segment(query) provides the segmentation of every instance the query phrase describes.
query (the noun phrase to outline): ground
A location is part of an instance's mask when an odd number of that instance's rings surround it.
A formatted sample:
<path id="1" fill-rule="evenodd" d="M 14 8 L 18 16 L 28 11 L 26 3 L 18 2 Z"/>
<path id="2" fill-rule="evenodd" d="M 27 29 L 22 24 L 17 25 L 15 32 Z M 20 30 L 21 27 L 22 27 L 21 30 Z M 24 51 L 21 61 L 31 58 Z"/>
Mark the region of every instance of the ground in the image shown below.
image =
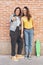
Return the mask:
<path id="1" fill-rule="evenodd" d="M 25 58 L 18 60 L 20 61 L 15 61 L 11 60 L 10 56 L 8 55 L 0 55 L 0 65 L 43 65 L 43 56 L 38 57 L 34 56 L 31 57 L 31 59 L 27 59 Z"/>

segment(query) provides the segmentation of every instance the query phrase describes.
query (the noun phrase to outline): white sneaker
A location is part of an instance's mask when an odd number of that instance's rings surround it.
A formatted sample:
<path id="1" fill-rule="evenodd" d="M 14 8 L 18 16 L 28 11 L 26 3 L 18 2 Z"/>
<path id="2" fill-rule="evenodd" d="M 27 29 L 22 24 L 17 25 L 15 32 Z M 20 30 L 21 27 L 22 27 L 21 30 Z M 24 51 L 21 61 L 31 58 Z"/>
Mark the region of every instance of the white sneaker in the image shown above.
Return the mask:
<path id="1" fill-rule="evenodd" d="M 12 56 L 11 60 L 12 59 L 14 61 L 18 61 L 17 57 L 16 56 Z"/>
<path id="2" fill-rule="evenodd" d="M 22 55 L 16 55 L 17 58 L 20 59 L 24 58 L 24 56 Z"/>

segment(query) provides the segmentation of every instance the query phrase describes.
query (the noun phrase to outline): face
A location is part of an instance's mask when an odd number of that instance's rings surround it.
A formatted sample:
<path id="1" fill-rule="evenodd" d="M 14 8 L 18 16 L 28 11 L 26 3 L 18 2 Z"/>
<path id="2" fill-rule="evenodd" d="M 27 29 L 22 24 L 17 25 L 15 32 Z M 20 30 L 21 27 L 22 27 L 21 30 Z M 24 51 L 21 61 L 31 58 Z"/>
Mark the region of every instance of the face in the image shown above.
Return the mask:
<path id="1" fill-rule="evenodd" d="M 19 9 L 16 9 L 16 12 L 15 12 L 17 16 L 19 15 L 20 11 Z"/>
<path id="2" fill-rule="evenodd" d="M 24 7 L 23 11 L 24 15 L 27 15 L 27 11 Z"/>

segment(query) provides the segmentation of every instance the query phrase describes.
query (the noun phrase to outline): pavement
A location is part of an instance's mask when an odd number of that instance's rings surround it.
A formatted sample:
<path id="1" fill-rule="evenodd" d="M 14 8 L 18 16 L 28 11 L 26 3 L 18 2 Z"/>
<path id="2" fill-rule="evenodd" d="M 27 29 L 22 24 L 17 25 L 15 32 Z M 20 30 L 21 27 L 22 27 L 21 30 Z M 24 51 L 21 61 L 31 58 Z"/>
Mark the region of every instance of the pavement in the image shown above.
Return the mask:
<path id="1" fill-rule="evenodd" d="M 27 59 L 27 58 L 20 59 L 19 61 L 15 61 L 11 60 L 10 56 L 8 55 L 0 55 L 0 65 L 43 65 L 43 56 L 38 57 L 36 56 L 32 56 L 32 57 Z"/>

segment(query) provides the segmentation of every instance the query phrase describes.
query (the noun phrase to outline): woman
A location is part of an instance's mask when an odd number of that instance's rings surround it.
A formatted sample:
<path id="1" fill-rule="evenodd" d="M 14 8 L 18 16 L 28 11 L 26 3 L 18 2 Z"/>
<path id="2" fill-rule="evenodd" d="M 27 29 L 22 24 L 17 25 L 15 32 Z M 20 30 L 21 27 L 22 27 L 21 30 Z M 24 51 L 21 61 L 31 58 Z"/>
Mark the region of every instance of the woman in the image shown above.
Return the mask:
<path id="1" fill-rule="evenodd" d="M 33 35 L 34 32 L 33 27 L 34 29 L 33 21 L 28 8 L 26 7 L 24 7 L 23 10 L 23 15 L 21 19 L 22 30 L 21 31 L 21 36 L 23 39 L 23 31 L 24 33 L 24 39 L 25 49 L 25 53 L 26 51 L 25 57 L 27 57 L 27 58 L 31 56 L 32 51 L 32 47 Z"/>
<path id="2" fill-rule="evenodd" d="M 16 7 L 18 8 L 15 8 L 14 13 L 10 18 L 10 33 L 11 43 L 11 47 L 12 53 L 11 51 L 12 58 L 13 60 L 17 60 L 17 57 L 15 52 L 16 48 L 16 42 L 18 44 L 18 48 L 17 52 L 18 56 L 20 56 L 22 59 L 22 55 L 21 54 L 23 45 L 22 40 L 20 36 L 20 24 L 21 22 L 20 21 L 21 11 L 20 7 Z"/>

